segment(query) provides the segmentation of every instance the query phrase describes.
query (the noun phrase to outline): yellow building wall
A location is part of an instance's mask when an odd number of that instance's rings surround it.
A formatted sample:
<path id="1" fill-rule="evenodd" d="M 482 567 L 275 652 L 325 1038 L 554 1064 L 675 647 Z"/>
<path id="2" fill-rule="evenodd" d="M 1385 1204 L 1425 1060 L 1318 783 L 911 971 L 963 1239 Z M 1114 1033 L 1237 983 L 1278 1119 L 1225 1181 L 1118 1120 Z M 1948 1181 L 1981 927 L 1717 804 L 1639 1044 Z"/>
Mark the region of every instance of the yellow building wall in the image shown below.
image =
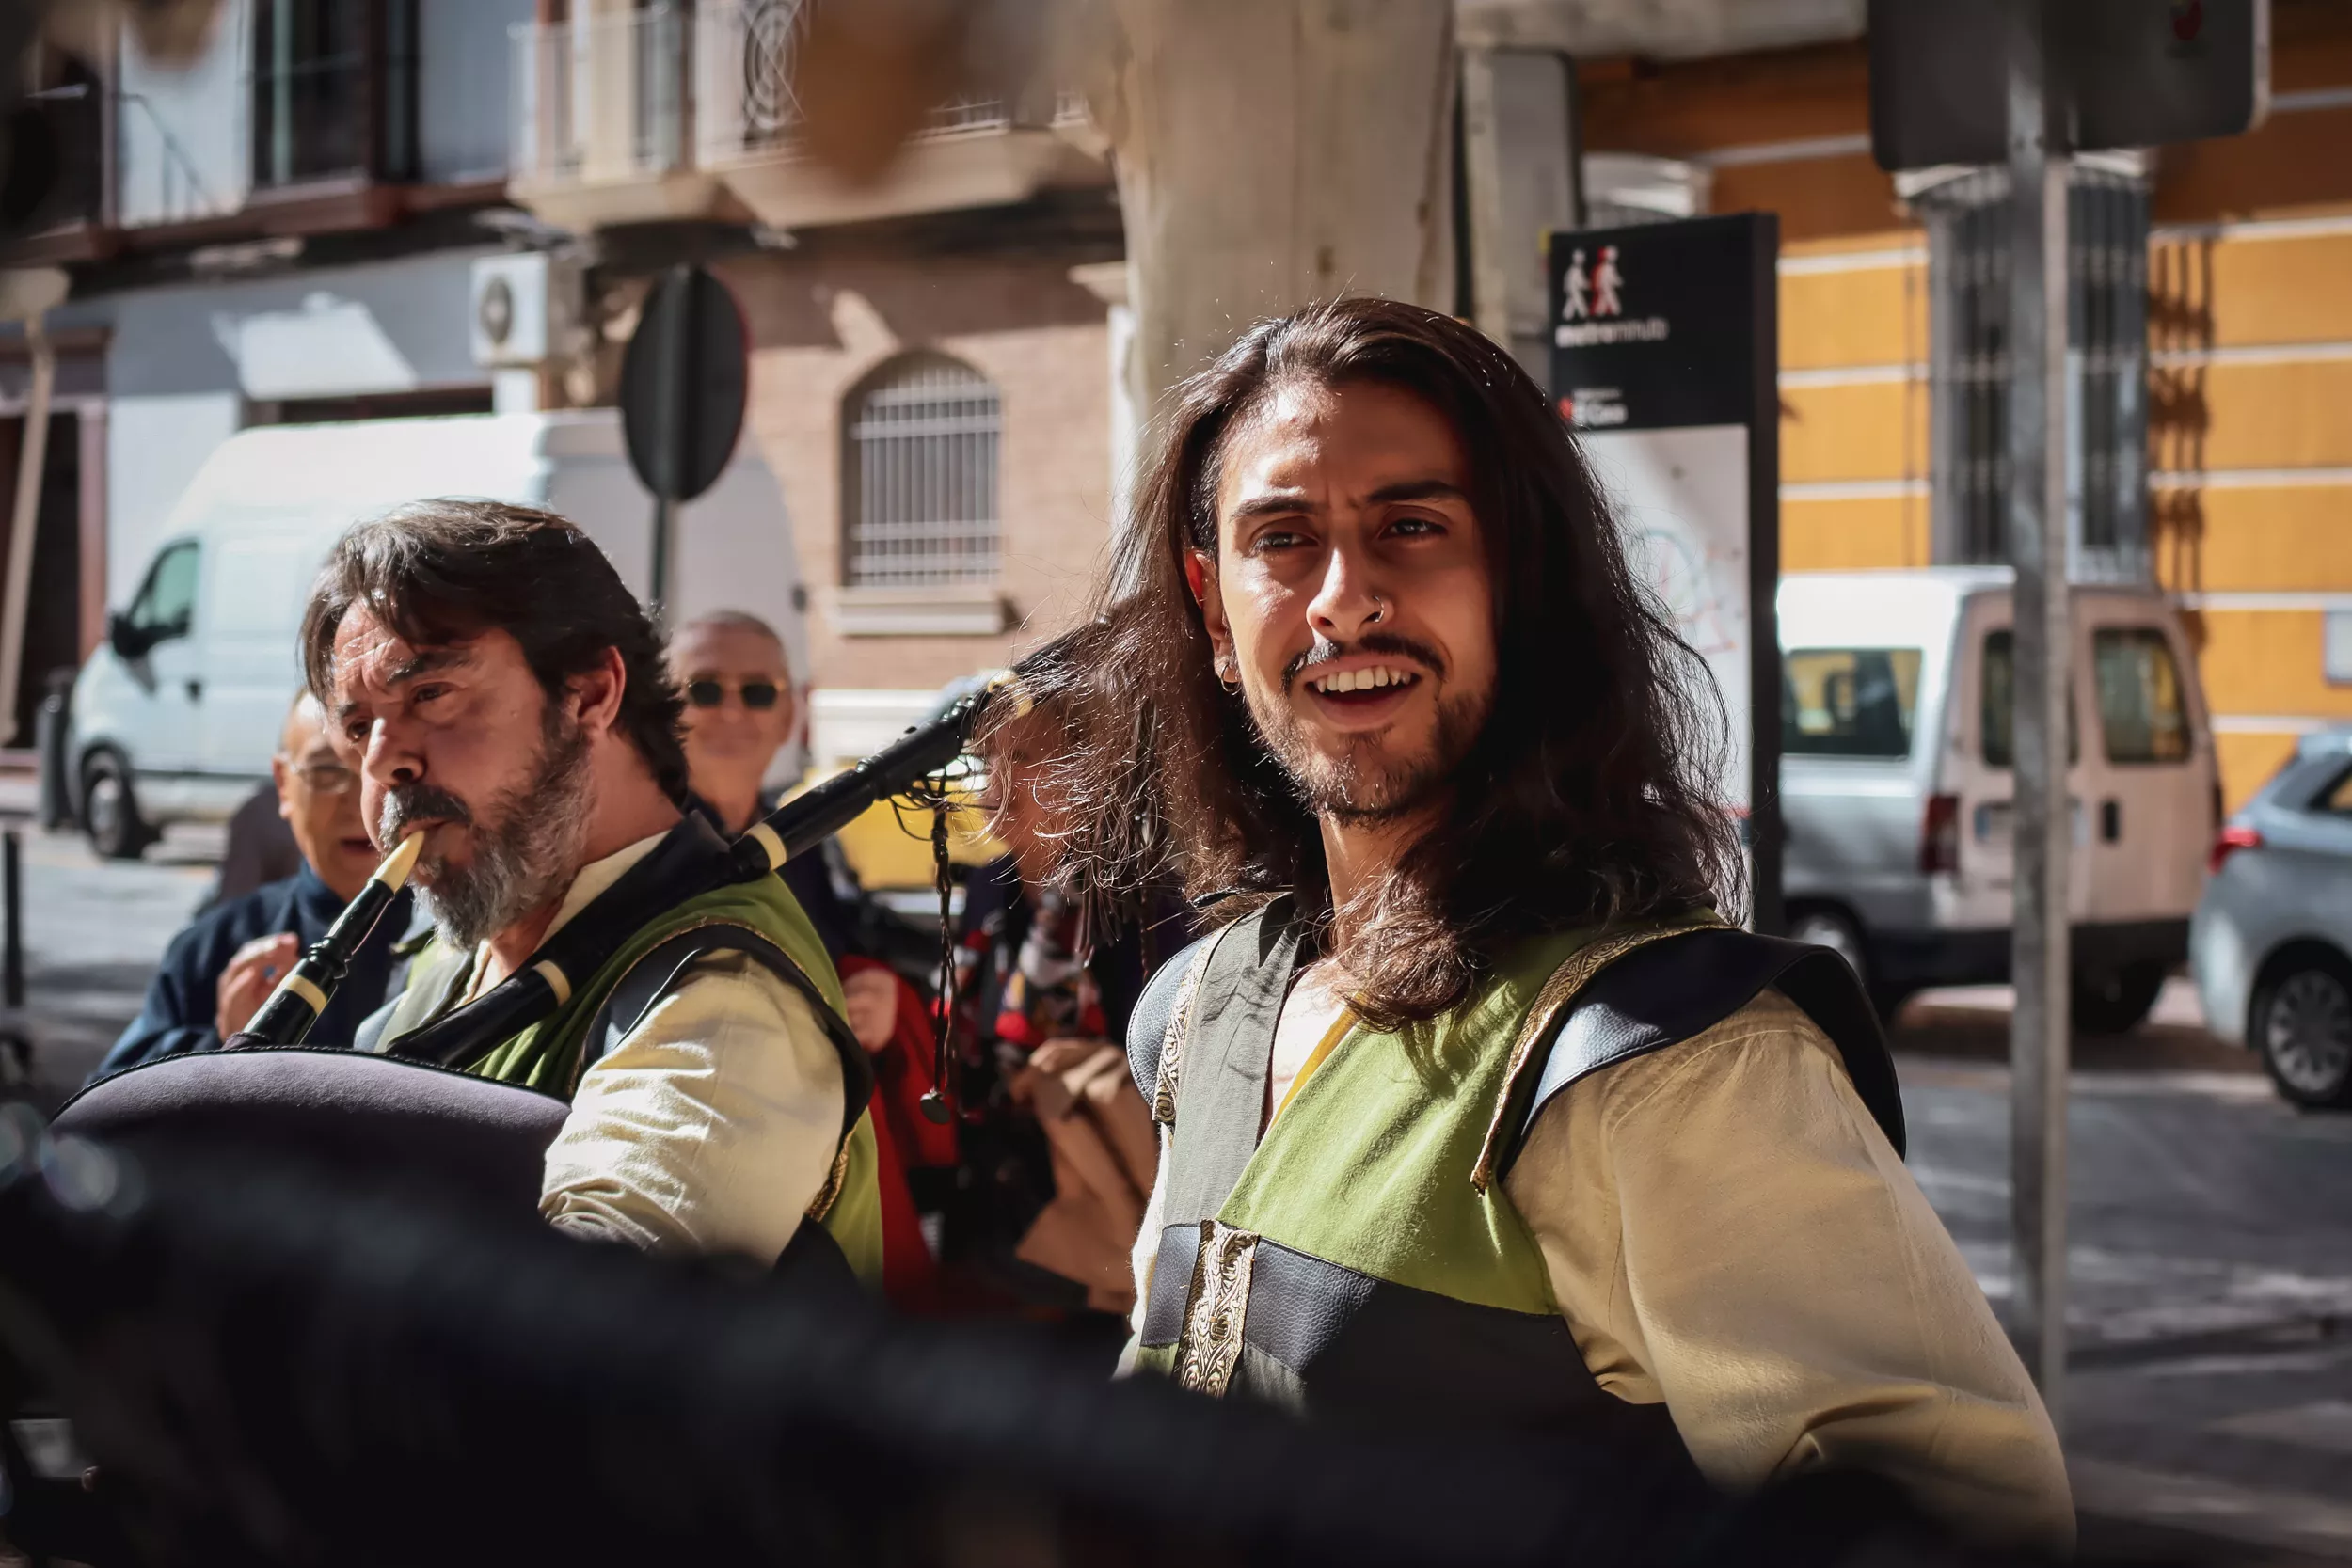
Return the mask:
<path id="1" fill-rule="evenodd" d="M 2322 660 L 2323 613 L 2310 609 L 2232 610 L 2204 609 L 2189 612 L 2192 639 L 2198 643 L 2201 670 L 2209 705 L 2217 715 L 2283 715 L 2336 721 L 2352 720 L 2352 687 L 2331 685 L 2325 679 Z"/>
<path id="2" fill-rule="evenodd" d="M 1892 383 L 1805 387 L 1784 384 L 1782 388 L 1781 465 L 1783 484 L 1924 478 L 1927 470 L 1929 401 L 1925 387 Z"/>
<path id="3" fill-rule="evenodd" d="M 2160 587 L 2182 594 L 2332 590 L 2352 587 L 2352 486 L 2337 484 L 2281 484 L 2245 488 L 2159 487 L 2152 498 L 2155 540 L 2155 569 Z"/>
<path id="4" fill-rule="evenodd" d="M 1924 566 L 1931 563 L 1929 502 L 1926 495 L 1822 499 L 1783 499 L 1781 510 L 1781 562 L 1783 572 L 1850 570 Z"/>
<path id="5" fill-rule="evenodd" d="M 2224 732 L 2215 736 L 2217 759 L 2223 784 L 2225 812 L 2237 810 L 2293 756 L 2299 736 L 2291 732 Z"/>

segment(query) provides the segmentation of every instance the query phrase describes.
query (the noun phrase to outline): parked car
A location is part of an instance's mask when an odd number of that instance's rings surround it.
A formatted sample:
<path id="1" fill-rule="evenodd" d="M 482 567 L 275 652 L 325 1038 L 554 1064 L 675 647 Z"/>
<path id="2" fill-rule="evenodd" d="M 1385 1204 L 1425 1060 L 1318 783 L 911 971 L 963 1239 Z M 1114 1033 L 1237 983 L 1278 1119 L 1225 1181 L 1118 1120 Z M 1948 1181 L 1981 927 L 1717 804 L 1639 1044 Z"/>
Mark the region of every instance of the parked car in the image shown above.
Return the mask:
<path id="1" fill-rule="evenodd" d="M 135 859 L 167 822 L 226 819 L 262 780 L 298 680 L 296 633 L 309 587 L 333 542 L 352 524 L 413 499 L 474 496 L 549 508 L 580 523 L 641 594 L 649 589 L 651 500 L 626 466 L 617 411 L 608 409 L 253 428 L 231 436 L 213 453 L 173 509 L 130 605 L 110 616 L 107 639 L 86 660 L 72 695 L 66 759 L 78 816 L 100 852 Z M 758 457 L 740 451 L 714 487 L 683 508 L 673 536 L 672 620 L 725 607 L 761 614 L 784 635 L 796 670 L 806 671 L 805 596 L 778 484 Z M 798 773 L 797 753 L 779 771 Z"/>
<path id="2" fill-rule="evenodd" d="M 2291 761 L 2223 825 L 2211 845 L 2209 879 L 2191 926 L 2191 967 L 2211 1032 L 2256 1051 L 2282 1096 L 2298 1104 L 2315 1107 L 2352 1107 L 2352 725 L 2305 737 Z"/>
<path id="3" fill-rule="evenodd" d="M 1777 596 L 1784 663 L 1782 796 L 1787 832 L 1784 887 L 1792 934 L 1844 953 L 1888 1013 L 1919 988 L 2006 981 L 2010 958 L 2013 668 L 2010 575 L 2005 567 L 1789 575 Z M 2088 585 L 2072 591 L 2075 685 L 2070 717 L 2074 1022 L 2084 1033 L 2123 1033 L 2146 1017 L 2169 971 L 2186 957 L 2189 919 L 2202 881 L 2205 845 L 2220 816 L 2217 778 L 2208 715 L 2179 612 L 2153 592 Z"/>

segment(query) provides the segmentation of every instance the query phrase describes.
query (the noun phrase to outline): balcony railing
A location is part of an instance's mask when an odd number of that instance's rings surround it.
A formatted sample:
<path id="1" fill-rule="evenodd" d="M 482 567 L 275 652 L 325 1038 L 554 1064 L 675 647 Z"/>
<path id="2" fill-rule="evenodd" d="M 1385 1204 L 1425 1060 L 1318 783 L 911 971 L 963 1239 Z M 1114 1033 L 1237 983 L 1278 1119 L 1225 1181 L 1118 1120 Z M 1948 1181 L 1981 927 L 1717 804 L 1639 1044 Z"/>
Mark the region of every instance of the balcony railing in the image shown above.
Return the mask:
<path id="1" fill-rule="evenodd" d="M 677 9 L 660 5 L 629 14 L 565 23 L 519 24 L 512 31 L 513 173 L 526 182 L 622 180 L 658 175 L 683 166 L 688 143 L 687 40 L 690 30 Z"/>
<path id="2" fill-rule="evenodd" d="M 804 24 L 804 0 L 701 0 L 691 8 L 662 4 L 628 15 L 566 23 L 520 24 L 513 30 L 514 167 L 525 182 L 606 181 L 662 174 L 693 162 L 714 167 L 743 160 L 795 156 L 803 115 L 789 84 Z M 932 109 L 917 137 L 934 139 L 999 133 L 1017 125 L 1070 124 L 1084 120 L 1083 103 L 1067 89 L 1036 105 L 1019 105 L 998 98 L 961 98 Z"/>

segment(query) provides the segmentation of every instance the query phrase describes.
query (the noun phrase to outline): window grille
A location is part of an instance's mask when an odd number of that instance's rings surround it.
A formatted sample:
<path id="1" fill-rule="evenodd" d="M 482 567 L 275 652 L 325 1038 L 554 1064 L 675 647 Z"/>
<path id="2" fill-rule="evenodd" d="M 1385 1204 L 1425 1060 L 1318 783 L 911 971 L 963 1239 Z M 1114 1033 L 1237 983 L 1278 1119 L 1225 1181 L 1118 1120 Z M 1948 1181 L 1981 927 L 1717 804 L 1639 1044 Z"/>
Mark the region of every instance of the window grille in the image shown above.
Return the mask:
<path id="1" fill-rule="evenodd" d="M 909 587 L 994 582 L 1000 569 L 998 472 L 1000 405 L 995 387 L 964 364 L 927 356 L 895 363 L 852 397 L 848 423 L 846 583 L 853 587 Z"/>
<path id="2" fill-rule="evenodd" d="M 2140 581 L 2148 578 L 2146 442 L 2148 191 L 2139 178 L 2077 163 L 2072 172 L 2068 206 L 2068 409 L 2049 456 L 2066 466 L 2071 570 L 2077 579 Z M 1933 523 L 1935 558 L 1947 563 L 2006 562 L 2009 238 L 2006 170 L 1980 170 L 1957 178 L 1914 198 L 1927 218 L 1931 236 Z"/>

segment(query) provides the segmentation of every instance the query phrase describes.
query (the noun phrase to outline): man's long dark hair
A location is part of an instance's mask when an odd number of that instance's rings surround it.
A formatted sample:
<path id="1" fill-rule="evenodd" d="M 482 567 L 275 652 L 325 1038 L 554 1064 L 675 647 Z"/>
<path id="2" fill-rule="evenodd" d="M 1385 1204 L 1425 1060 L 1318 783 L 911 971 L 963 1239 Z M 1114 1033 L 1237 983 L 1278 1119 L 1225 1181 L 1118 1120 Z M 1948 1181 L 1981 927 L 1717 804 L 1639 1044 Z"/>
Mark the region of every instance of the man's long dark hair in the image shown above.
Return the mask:
<path id="1" fill-rule="evenodd" d="M 464 640 L 496 627 L 514 635 L 550 704 L 561 703 L 571 680 L 600 665 L 607 648 L 619 651 L 626 679 L 616 726 L 644 760 L 656 782 L 675 801 L 686 798 L 689 772 L 681 736 L 683 701 L 665 666 L 661 635 L 595 543 L 573 523 L 549 512 L 495 501 L 446 499 L 411 503 L 355 528 L 338 542 L 312 589 L 299 636 L 306 683 L 323 702 L 332 704 L 334 639 L 344 615 L 359 605 L 408 642 L 419 647 Z"/>
<path id="2" fill-rule="evenodd" d="M 1089 626 L 1063 643 L 1041 681 L 1072 696 L 1073 741 L 1053 785 L 1073 815 L 1067 847 L 1078 876 L 1123 883 L 1173 872 L 1196 900 L 1222 893 L 1211 918 L 1231 918 L 1293 890 L 1318 911 L 1327 886 L 1318 824 L 1258 733 L 1241 695 L 1220 686 L 1200 611 L 1186 584 L 1185 551 L 1216 549 L 1216 489 L 1222 445 L 1240 420 L 1283 383 L 1388 385 L 1422 399 L 1447 418 L 1462 445 L 1494 590 L 1498 671 L 1492 711 L 1459 769 L 1444 817 L 1350 925 L 1344 988 L 1359 1017 L 1385 1028 L 1432 1018 L 1464 1000 L 1505 944 L 1537 932 L 1676 914 L 1737 898 L 1742 876 L 1734 826 L 1714 790 L 1724 710 L 1708 670 L 1629 572 L 1622 538 L 1581 452 L 1546 397 L 1507 353 L 1469 326 L 1412 305 L 1345 297 L 1256 325 L 1213 365 L 1180 388 Z"/>

